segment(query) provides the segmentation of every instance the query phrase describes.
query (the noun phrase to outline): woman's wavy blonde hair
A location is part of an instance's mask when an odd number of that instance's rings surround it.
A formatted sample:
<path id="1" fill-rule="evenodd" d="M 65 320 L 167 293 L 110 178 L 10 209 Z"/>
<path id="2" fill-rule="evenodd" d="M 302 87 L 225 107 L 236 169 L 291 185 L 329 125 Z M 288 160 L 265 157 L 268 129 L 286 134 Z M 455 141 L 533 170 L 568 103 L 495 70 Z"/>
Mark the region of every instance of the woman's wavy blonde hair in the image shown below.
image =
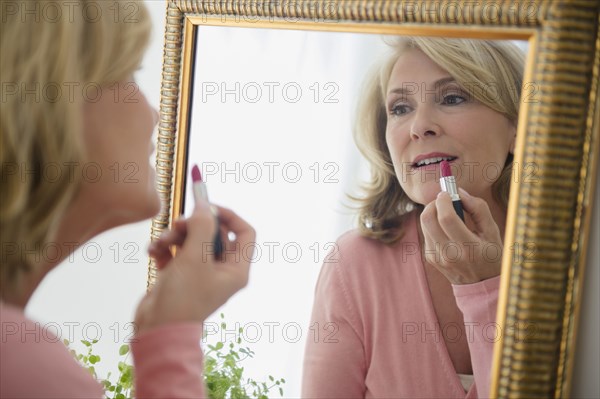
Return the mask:
<path id="1" fill-rule="evenodd" d="M 81 182 L 81 169 L 73 168 L 73 164 L 81 167 L 86 157 L 83 147 L 81 90 L 91 84 L 106 87 L 130 77 L 140 64 L 150 36 L 151 20 L 148 11 L 141 1 L 101 1 L 81 0 L 74 2 L 46 0 L 3 2 L 0 12 L 0 65 L 2 88 L 2 104 L 0 116 L 0 155 L 2 183 L 0 210 L 0 230 L 2 245 L 2 257 L 0 265 L 0 290 L 8 284 L 17 284 L 15 280 L 25 272 L 29 272 L 43 255 L 44 246 L 51 242 L 67 207 L 77 192 Z"/>
<path id="2" fill-rule="evenodd" d="M 377 65 L 367 77 L 356 115 L 354 138 L 358 148 L 368 161 L 371 172 L 371 181 L 363 186 L 364 194 L 361 198 L 350 197 L 357 202 L 359 230 L 362 235 L 390 244 L 402 237 L 404 216 L 412 209 L 421 205 L 414 203 L 402 189 L 396 175 L 385 137 L 387 118 L 385 99 L 391 72 L 399 56 L 409 49 L 418 49 L 451 75 L 464 90 L 477 100 L 504 115 L 516 126 L 523 78 L 525 54 L 512 42 L 483 40 L 412 37 L 400 39 L 392 45 L 393 53 L 382 63 Z M 507 207 L 513 156 L 509 154 L 498 180 L 493 184 L 492 189 L 495 198 L 503 207 Z"/>

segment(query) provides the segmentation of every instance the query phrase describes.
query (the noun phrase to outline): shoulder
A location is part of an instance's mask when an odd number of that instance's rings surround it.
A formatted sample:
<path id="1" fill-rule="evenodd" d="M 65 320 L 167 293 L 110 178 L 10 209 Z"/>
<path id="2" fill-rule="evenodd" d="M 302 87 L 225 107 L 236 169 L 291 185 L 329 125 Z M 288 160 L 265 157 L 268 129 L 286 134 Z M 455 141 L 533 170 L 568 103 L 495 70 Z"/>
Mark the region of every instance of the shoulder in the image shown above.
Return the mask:
<path id="1" fill-rule="evenodd" d="M 405 215 L 402 225 L 402 235 L 400 239 L 392 244 L 387 244 L 373 238 L 365 236 L 357 229 L 351 230 L 341 235 L 336 242 L 336 248 L 339 252 L 341 256 L 363 259 L 387 259 L 391 255 L 396 255 L 408 252 L 414 252 L 418 244 L 416 222 L 416 212 L 411 212 Z"/>
<path id="2" fill-rule="evenodd" d="M 357 230 L 350 230 L 339 237 L 324 262 L 321 271 L 322 278 L 326 276 L 339 284 L 346 285 L 360 284 L 365 274 L 369 273 L 373 268 L 389 263 L 389 259 L 394 257 L 394 247 L 386 244 L 374 239 L 363 235 Z"/>
<path id="3" fill-rule="evenodd" d="M 336 240 L 335 247 L 324 264 L 324 268 L 334 269 L 330 272 L 340 275 L 352 275 L 348 279 L 353 279 L 362 284 L 362 275 L 369 273 L 374 269 L 383 272 L 382 276 L 386 274 L 388 270 L 402 269 L 402 265 L 420 262 L 418 238 L 415 215 L 409 213 L 404 224 L 402 237 L 396 242 L 392 244 L 387 244 L 373 238 L 364 236 L 358 229 L 347 231 Z"/>
<path id="4" fill-rule="evenodd" d="M 354 255 L 358 256 L 367 254 L 367 253 L 375 251 L 376 252 L 384 250 L 389 247 L 389 246 L 375 239 L 362 235 L 358 229 L 353 229 L 342 234 L 336 241 L 336 246 L 340 253 L 349 256 Z"/>
<path id="5" fill-rule="evenodd" d="M 59 338 L 41 324 L 26 318 L 22 312 L 13 307 L 2 304 L 1 309 L 2 338 L 0 345 L 2 354 L 1 359 L 0 375 L 2 380 L 0 397 L 23 397 L 48 396 L 69 398 L 78 397 L 93 397 L 100 398 L 103 394 L 101 386 L 88 372 L 79 365 Z"/>
<path id="6" fill-rule="evenodd" d="M 346 246 L 350 247 L 355 246 L 365 247 L 377 245 L 382 244 L 382 243 L 374 239 L 362 235 L 358 229 L 353 229 L 344 233 L 337 239 L 337 243 L 341 246 Z"/>

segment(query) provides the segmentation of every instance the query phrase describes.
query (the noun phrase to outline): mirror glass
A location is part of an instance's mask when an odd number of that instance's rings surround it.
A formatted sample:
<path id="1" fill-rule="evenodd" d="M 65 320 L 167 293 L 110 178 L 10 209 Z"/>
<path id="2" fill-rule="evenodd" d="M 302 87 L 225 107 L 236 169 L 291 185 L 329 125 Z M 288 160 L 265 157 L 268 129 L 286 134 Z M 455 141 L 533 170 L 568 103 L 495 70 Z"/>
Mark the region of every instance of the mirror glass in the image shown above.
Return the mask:
<path id="1" fill-rule="evenodd" d="M 253 359 L 243 360 L 244 374 L 263 382 L 269 374 L 287 381 L 284 387 L 285 397 L 299 397 L 304 347 L 307 339 L 323 339 L 328 333 L 322 326 L 309 326 L 315 285 L 322 263 L 337 260 L 335 241 L 340 235 L 356 226 L 356 218 L 347 195 L 360 194 L 359 183 L 368 179 L 368 169 L 352 138 L 352 127 L 363 79 L 374 63 L 390 51 L 390 37 L 368 34 L 199 26 L 197 32 L 190 138 L 188 146 L 188 165 L 198 164 L 207 185 L 211 202 L 233 209 L 255 227 L 258 233 L 249 285 L 222 308 L 227 326 L 223 330 L 219 312 L 206 322 L 208 343 L 240 337 L 256 354 Z M 185 194 L 184 213 L 189 215 L 193 202 L 189 184 Z M 246 255 L 250 256 L 253 248 L 247 248 Z"/>

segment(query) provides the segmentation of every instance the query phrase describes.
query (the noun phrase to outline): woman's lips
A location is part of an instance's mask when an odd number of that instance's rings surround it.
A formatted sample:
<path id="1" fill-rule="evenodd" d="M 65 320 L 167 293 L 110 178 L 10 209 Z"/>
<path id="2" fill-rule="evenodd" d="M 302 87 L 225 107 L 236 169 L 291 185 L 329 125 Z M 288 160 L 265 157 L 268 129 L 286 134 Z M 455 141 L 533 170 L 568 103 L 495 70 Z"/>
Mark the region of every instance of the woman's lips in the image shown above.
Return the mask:
<path id="1" fill-rule="evenodd" d="M 441 169 L 441 160 L 440 162 L 419 166 L 413 166 L 412 169 L 415 170 L 435 171 Z M 446 161 L 450 164 L 454 163 L 458 158 L 456 158 L 450 161 Z"/>
<path id="2" fill-rule="evenodd" d="M 424 153 L 419 155 L 413 159 L 412 164 L 416 165 L 420 163 L 425 163 L 421 161 L 425 161 L 439 159 L 440 161 L 444 159 L 451 160 L 453 160 L 457 158 L 456 156 L 446 153 L 440 152 L 431 152 L 429 153 Z"/>

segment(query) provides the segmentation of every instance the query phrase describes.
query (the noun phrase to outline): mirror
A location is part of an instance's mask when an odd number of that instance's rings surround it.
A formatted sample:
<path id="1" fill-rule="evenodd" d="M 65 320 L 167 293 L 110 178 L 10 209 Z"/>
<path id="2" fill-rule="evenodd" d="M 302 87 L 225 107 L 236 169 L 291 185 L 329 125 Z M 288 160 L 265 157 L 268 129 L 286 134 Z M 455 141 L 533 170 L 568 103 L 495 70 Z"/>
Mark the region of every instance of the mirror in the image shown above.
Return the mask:
<path id="1" fill-rule="evenodd" d="M 257 243 L 242 252 L 254 260 L 249 286 L 221 308 L 231 326 L 227 329 L 219 328 L 220 318 L 218 314 L 206 322 L 211 329 L 208 340 L 232 338 L 232 332 L 242 327 L 240 337 L 260 355 L 244 361 L 247 372 L 275 370 L 286 380 L 285 395 L 300 398 L 300 382 L 306 339 L 338 339 L 335 329 L 328 330 L 310 318 L 316 282 L 322 264 L 342 261 L 336 241 L 345 232 L 356 228 L 356 214 L 346 194 L 360 196 L 359 184 L 369 180 L 369 167 L 354 145 L 352 134 L 358 99 L 364 95 L 362 86 L 368 72 L 378 61 L 389 57 L 395 36 L 333 32 L 200 26 L 197 30 L 187 158 L 187 165 L 198 164 L 209 188 L 211 201 L 235 210 L 255 227 L 259 235 Z M 184 215 L 191 212 L 193 200 L 190 184 L 186 184 Z"/>
<path id="2" fill-rule="evenodd" d="M 577 176 L 584 158 L 585 171 L 593 167 L 596 154 L 582 144 L 576 151 L 564 153 L 564 144 L 549 140 L 558 125 L 544 116 L 549 108 L 560 114 L 565 98 L 544 89 L 565 78 L 547 65 L 561 61 L 559 52 L 543 46 L 544 5 L 532 2 L 536 12 L 503 22 L 478 8 L 458 11 L 479 13 L 477 18 L 468 18 L 469 29 L 437 26 L 448 14 L 432 20 L 417 13 L 368 12 L 384 7 L 371 1 L 363 4 L 337 4 L 333 11 L 315 17 L 308 8 L 297 8 L 294 18 L 275 18 L 291 11 L 280 4 L 272 10 L 244 6 L 244 2 L 235 2 L 230 10 L 219 10 L 214 3 L 198 1 L 184 4 L 170 3 L 158 146 L 157 173 L 167 207 L 154 223 L 152 235 L 156 236 L 172 218 L 182 213 L 191 200 L 185 192 L 186 172 L 192 163 L 198 163 L 205 175 L 212 201 L 233 208 L 252 223 L 259 233 L 250 287 L 229 302 L 225 318 L 242 324 L 256 350 L 269 364 L 255 367 L 260 372 L 298 373 L 306 336 L 319 333 L 308 324 L 314 283 L 322 263 L 335 254 L 335 238 L 353 226 L 351 212 L 343 206 L 346 194 L 368 175 L 354 147 L 350 137 L 353 107 L 361 81 L 372 61 L 385 49 L 380 36 L 363 33 L 428 35 L 460 37 L 529 40 L 530 52 L 525 81 L 537 84 L 541 91 L 537 102 L 522 104 L 515 162 L 535 163 L 542 183 L 529 184 L 521 179 L 512 188 L 506 236 L 509 243 L 534 243 L 536 250 L 518 258 L 505 247 L 498 319 L 500 326 L 517 325 L 518 320 L 536 323 L 536 340 L 524 340 L 508 330 L 498 338 L 492 385 L 493 395 L 506 396 L 556 392 L 568 395 L 572 343 L 568 337 L 575 323 L 574 313 L 581 274 L 573 272 L 583 255 L 565 247 L 561 270 L 552 265 L 554 254 L 547 246 L 547 221 L 538 210 L 546 206 L 561 218 L 552 229 L 564 233 L 563 242 L 586 238 L 586 215 L 572 213 L 573 204 L 589 200 L 591 183 L 584 179 L 572 191 L 585 193 L 558 207 L 548 199 L 566 191 L 552 186 L 554 169 L 548 165 L 547 155 L 562 149 L 566 159 L 563 169 Z M 591 125 L 570 125 L 577 143 L 589 142 L 598 129 Z M 541 347 L 547 348 L 544 370 L 523 366 Z M 566 80 L 586 93 L 591 92 L 591 80 L 574 82 Z M 584 61 L 593 59 L 593 40 L 581 52 Z M 593 26 L 581 23 L 582 35 L 593 35 Z M 286 395 L 299 396 L 299 387 L 287 385 Z M 237 307 L 235 303 L 247 305 L 250 298 L 254 301 L 252 312 Z M 279 38 L 285 38 L 288 48 L 272 48 Z M 260 59 L 269 62 L 255 70 L 249 67 Z M 306 234 L 299 239 L 295 226 L 306 228 Z M 578 108 L 580 113 L 593 112 L 593 105 Z M 360 52 L 346 44 L 352 36 Z M 150 263 L 150 286 L 156 273 Z M 491 2 L 501 13 L 507 6 Z M 571 227 L 575 219 L 581 227 L 576 232 Z M 250 361 L 245 368 L 250 372 L 255 369 Z M 563 314 L 563 318 L 552 319 L 549 315 Z M 290 208 L 281 215 L 282 203 Z M 504 24 L 497 29 L 483 25 Z M 566 289 L 577 294 L 565 297 Z M 560 336 L 545 333 L 559 330 Z M 294 67 L 305 63 L 306 70 Z M 328 31 L 307 32 L 300 29 Z M 182 50 L 181 65 L 177 58 Z"/>

